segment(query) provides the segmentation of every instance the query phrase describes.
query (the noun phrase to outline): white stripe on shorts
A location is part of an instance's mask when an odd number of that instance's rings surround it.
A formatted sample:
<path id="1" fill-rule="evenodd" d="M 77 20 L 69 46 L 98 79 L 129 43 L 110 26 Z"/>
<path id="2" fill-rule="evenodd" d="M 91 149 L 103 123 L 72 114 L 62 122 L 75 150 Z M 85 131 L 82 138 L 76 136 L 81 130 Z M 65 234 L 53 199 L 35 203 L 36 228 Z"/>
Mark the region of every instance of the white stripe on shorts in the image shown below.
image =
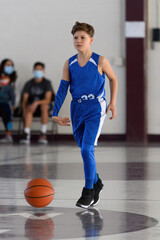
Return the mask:
<path id="1" fill-rule="evenodd" d="M 106 104 L 107 104 L 105 100 L 103 99 L 102 101 L 102 98 L 98 98 L 99 102 L 101 106 L 101 115 L 100 122 L 96 138 L 94 144 L 95 145 L 97 145 L 98 139 L 101 133 L 103 125 L 106 115 Z"/>

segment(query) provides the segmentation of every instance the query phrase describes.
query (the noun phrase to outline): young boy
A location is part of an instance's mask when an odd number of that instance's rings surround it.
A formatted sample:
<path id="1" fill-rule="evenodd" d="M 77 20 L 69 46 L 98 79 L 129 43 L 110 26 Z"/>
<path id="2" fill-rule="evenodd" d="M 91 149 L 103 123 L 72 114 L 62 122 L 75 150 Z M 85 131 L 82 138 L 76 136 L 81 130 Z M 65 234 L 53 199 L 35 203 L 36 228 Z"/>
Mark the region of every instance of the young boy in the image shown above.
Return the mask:
<path id="1" fill-rule="evenodd" d="M 23 116 L 25 121 L 24 126 L 24 133 L 23 137 L 20 141 L 21 144 L 30 144 L 31 128 L 31 126 L 34 114 L 38 113 L 41 117 L 41 128 L 39 140 L 38 142 L 43 144 L 47 144 L 48 142 L 46 135 L 47 131 L 48 117 L 49 104 L 50 104 L 53 92 L 51 81 L 47 79 L 44 77 L 45 71 L 45 64 L 41 62 L 36 62 L 33 67 L 34 73 L 33 71 L 34 76 L 31 80 L 27 81 L 23 89 L 23 98 L 22 102 Z"/>
<path id="2" fill-rule="evenodd" d="M 117 84 L 117 79 L 107 59 L 91 51 L 91 45 L 93 41 L 94 29 L 90 24 L 76 22 L 72 29 L 73 41 L 75 47 L 78 53 L 65 62 L 63 70 L 63 78 L 61 81 L 56 97 L 53 112 L 53 120 L 59 124 L 59 125 L 66 126 L 70 125 L 70 120 L 67 118 L 58 117 L 58 113 L 63 103 L 67 93 L 70 84 L 70 91 L 72 96 L 71 109 L 71 116 L 73 132 L 76 141 L 81 150 L 81 154 L 83 159 L 85 179 L 85 186 L 82 191 L 82 195 L 76 204 L 78 207 L 87 208 L 90 206 L 95 206 L 99 201 L 99 195 L 102 190 L 103 186 L 102 180 L 99 177 L 96 170 L 96 165 L 94 153 L 94 146 L 97 145 L 97 141 L 102 129 L 103 124 L 106 114 L 110 111 L 113 113 L 110 119 L 114 119 L 117 113 L 116 106 Z M 111 99 L 107 109 L 107 107 L 105 96 L 105 74 L 111 82 Z"/>

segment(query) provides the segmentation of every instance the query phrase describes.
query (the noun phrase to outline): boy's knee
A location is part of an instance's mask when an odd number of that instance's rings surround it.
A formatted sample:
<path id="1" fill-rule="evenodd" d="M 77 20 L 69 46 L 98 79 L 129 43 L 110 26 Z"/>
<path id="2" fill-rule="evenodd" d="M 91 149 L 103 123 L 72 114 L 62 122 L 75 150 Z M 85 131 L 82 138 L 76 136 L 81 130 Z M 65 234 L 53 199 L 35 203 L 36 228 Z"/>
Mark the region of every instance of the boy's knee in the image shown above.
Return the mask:
<path id="1" fill-rule="evenodd" d="M 89 154 L 89 150 L 86 146 L 82 146 L 81 151 L 82 156 L 87 156 Z"/>
<path id="2" fill-rule="evenodd" d="M 27 106 L 26 111 L 26 116 L 28 114 L 32 114 L 32 112 L 29 106 Z"/>
<path id="3" fill-rule="evenodd" d="M 94 145 L 86 144 L 82 144 L 81 153 L 83 157 L 86 157 L 90 156 L 91 152 L 94 152 Z"/>

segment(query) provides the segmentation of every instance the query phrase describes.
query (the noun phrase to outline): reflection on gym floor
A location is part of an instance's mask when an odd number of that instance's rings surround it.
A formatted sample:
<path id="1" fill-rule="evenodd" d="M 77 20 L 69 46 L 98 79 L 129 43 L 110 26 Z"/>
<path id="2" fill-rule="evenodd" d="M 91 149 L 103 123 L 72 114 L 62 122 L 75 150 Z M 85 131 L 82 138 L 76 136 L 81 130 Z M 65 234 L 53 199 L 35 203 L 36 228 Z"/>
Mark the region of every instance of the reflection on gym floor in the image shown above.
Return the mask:
<path id="1" fill-rule="evenodd" d="M 94 208 L 84 209 L 76 207 L 75 204 L 81 193 L 81 190 L 84 184 L 83 175 L 83 167 L 80 152 L 76 144 L 55 145 L 41 146 L 36 145 L 30 146 L 21 146 L 15 145 L 5 146 L 0 145 L 0 189 L 1 193 L 0 200 L 0 239 L 33 239 L 37 240 L 62 239 L 84 239 L 135 240 L 158 240 L 160 236 L 159 226 L 160 214 L 160 161 L 159 157 L 160 153 L 160 149 L 158 145 L 135 146 L 127 146 L 123 143 L 102 143 L 96 150 L 97 168 L 103 180 L 105 186 L 101 196 L 101 202 Z M 51 182 L 55 191 L 55 195 L 53 200 L 47 207 L 40 209 L 29 206 L 24 197 L 24 190 L 29 180 L 37 177 L 46 178 Z"/>

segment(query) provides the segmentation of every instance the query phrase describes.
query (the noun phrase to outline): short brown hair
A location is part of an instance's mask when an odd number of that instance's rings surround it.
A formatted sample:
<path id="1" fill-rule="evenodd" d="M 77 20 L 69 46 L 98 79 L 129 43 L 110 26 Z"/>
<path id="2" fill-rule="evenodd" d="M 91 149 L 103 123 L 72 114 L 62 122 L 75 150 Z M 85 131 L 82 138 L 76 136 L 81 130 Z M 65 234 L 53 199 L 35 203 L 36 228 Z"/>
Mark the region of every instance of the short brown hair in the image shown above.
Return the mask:
<path id="1" fill-rule="evenodd" d="M 93 26 L 92 26 L 89 24 L 85 23 L 81 23 L 77 21 L 73 27 L 71 31 L 71 34 L 74 35 L 75 33 L 75 32 L 79 31 L 83 31 L 87 33 L 89 35 L 91 36 L 89 37 L 93 37 L 94 35 L 94 30 Z"/>
<path id="2" fill-rule="evenodd" d="M 37 66 L 41 66 L 44 70 L 45 68 L 45 64 L 41 62 L 37 62 L 35 63 L 34 63 L 33 68 L 34 70 Z"/>

